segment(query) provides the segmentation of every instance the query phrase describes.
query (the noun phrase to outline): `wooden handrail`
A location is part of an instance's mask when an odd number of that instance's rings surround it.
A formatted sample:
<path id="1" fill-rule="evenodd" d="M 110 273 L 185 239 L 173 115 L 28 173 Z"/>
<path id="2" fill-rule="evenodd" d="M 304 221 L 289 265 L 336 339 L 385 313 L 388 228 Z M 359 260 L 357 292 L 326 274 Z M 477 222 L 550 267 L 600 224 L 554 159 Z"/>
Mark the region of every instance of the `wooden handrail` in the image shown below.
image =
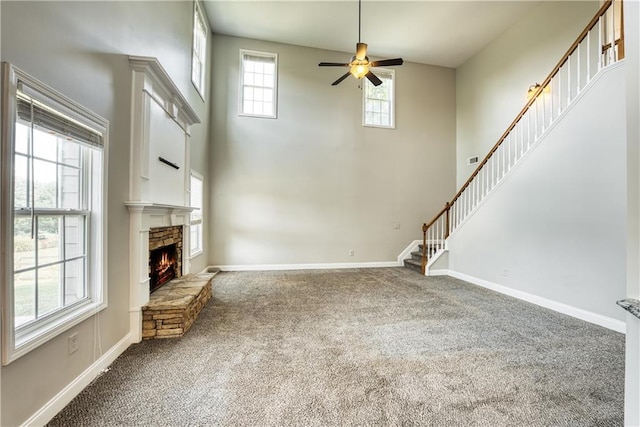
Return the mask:
<path id="1" fill-rule="evenodd" d="M 510 133 L 524 115 L 535 102 L 544 89 L 558 72 L 562 66 L 566 62 L 589 32 L 598 22 L 600 17 L 604 15 L 612 3 L 612 0 L 607 0 L 574 42 L 548 76 L 529 100 L 517 116 L 511 123 L 495 145 L 490 150 L 481 163 L 477 167 L 453 198 L 450 204 L 454 203 L 469 185 Z"/>
<path id="2" fill-rule="evenodd" d="M 446 203 L 445 207 L 435 215 L 431 221 L 423 224 L 423 242 L 422 273 L 425 273 L 427 261 L 426 252 L 426 236 L 427 230 L 446 213 L 446 225 L 445 238 L 449 236 L 449 213 L 450 209 L 487 163 L 519 122 L 529 110 L 543 92 L 545 88 L 552 80 L 590 32 L 599 21 L 602 16 L 606 14 L 613 1 L 607 0 L 603 4 L 599 10 L 576 39 L 547 77 L 531 97 L 516 117 L 507 128 L 495 144 L 454 196 L 450 202 Z M 620 43 L 623 47 L 624 38 L 623 31 L 624 31 L 621 25 L 620 39 L 614 41 L 616 45 Z"/>
<path id="3" fill-rule="evenodd" d="M 446 212 L 449 210 L 449 205 L 451 204 L 447 204 L 434 218 L 431 222 L 423 224 L 423 228 L 426 227 L 427 229 L 433 225 L 439 218 L 441 216 Z"/>

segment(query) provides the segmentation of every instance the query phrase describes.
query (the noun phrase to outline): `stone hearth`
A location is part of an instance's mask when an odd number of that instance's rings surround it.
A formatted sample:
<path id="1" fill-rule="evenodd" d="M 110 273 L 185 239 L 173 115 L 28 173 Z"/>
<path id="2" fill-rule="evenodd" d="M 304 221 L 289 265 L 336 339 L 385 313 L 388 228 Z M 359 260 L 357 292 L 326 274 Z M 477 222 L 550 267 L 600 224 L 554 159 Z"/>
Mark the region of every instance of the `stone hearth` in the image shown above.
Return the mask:
<path id="1" fill-rule="evenodd" d="M 204 272 L 197 274 L 190 274 L 172 280 L 151 295 L 148 303 L 142 307 L 142 340 L 181 337 L 188 331 L 202 309 L 212 296 L 212 280 L 217 272 Z"/>

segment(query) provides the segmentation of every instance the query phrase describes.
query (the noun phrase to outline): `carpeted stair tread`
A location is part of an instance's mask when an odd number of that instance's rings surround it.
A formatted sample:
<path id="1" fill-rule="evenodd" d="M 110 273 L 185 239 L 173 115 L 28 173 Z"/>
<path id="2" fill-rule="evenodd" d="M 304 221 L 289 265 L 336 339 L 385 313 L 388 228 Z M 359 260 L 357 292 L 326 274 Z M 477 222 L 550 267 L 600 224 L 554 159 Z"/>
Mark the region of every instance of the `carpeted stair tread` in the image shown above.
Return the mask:
<path id="1" fill-rule="evenodd" d="M 418 272 L 421 272 L 421 260 L 418 260 L 411 258 L 404 260 L 404 265 L 405 267 Z"/>

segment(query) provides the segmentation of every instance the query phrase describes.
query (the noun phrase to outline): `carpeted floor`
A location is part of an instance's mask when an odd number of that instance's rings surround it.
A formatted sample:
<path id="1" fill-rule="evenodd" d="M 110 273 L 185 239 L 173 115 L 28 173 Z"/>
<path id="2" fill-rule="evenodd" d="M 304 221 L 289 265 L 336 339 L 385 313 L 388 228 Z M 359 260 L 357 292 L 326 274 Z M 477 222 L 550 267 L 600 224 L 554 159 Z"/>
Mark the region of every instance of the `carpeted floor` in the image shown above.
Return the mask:
<path id="1" fill-rule="evenodd" d="M 146 425 L 151 426 L 213 425 L 230 426 L 331 426 L 357 425 L 500 426 L 614 426 L 623 425 L 624 335 L 450 278 L 440 277 L 426 278 L 404 268 L 350 270 L 219 273 L 214 279 L 213 297 L 187 335 L 181 339 L 150 341 L 131 346 L 114 364 L 53 419 L 50 426 Z"/>

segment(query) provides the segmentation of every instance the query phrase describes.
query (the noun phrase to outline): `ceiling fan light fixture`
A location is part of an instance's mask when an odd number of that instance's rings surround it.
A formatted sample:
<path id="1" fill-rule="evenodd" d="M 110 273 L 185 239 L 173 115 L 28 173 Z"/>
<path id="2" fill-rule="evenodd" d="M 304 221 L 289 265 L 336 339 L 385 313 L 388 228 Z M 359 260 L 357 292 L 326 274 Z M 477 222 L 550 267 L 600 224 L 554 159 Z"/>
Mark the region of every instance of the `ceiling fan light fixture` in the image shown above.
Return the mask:
<path id="1" fill-rule="evenodd" d="M 360 79 L 364 78 L 369 71 L 369 65 L 368 61 L 359 61 L 355 60 L 357 61 L 353 61 L 351 65 L 350 72 L 355 78 Z"/>
<path id="2" fill-rule="evenodd" d="M 351 59 L 350 63 L 322 62 L 317 65 L 324 67 L 328 66 L 333 67 L 349 67 L 349 71 L 332 83 L 332 87 L 337 85 L 351 75 L 358 79 L 362 79 L 366 77 L 374 86 L 380 86 L 383 82 L 370 69 L 379 66 L 394 66 L 403 64 L 402 58 L 389 59 L 371 62 L 367 56 L 367 44 L 361 42 L 361 4 L 362 0 L 358 0 L 358 42 L 356 45 L 356 53 Z"/>

